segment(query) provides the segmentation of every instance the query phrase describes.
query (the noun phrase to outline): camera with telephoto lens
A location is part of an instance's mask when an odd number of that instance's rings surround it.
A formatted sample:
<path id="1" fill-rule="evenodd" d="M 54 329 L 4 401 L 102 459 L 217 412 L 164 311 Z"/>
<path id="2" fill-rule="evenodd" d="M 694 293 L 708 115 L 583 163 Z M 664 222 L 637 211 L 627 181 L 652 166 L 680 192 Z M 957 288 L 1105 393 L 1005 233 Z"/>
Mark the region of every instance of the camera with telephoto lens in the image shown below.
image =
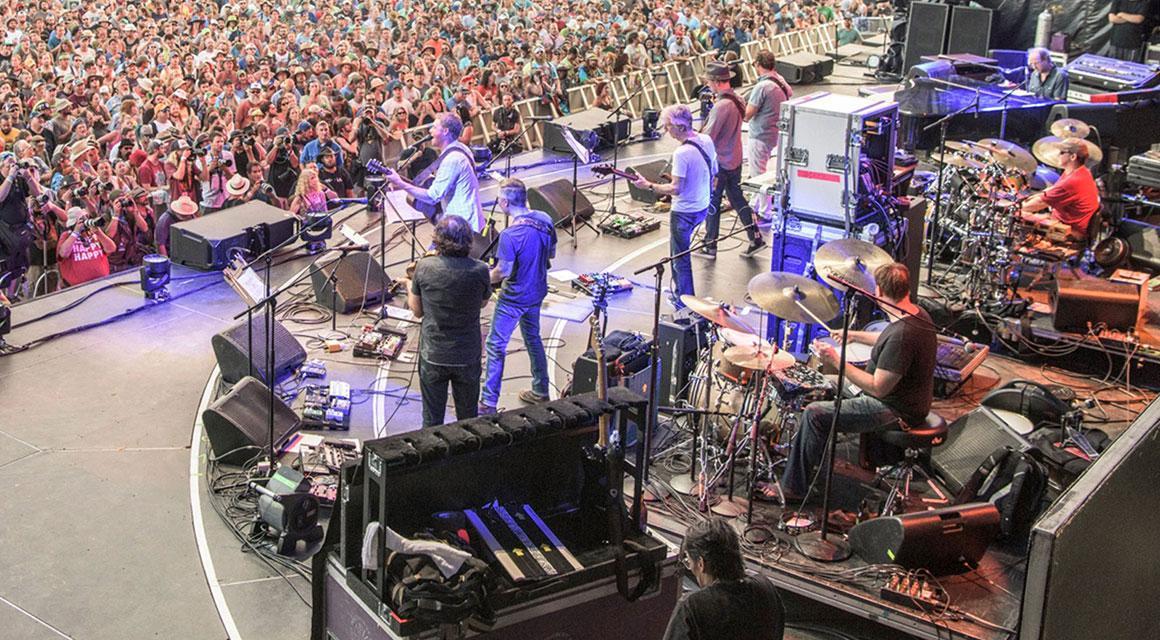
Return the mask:
<path id="1" fill-rule="evenodd" d="M 196 158 L 198 157 L 202 157 L 207 156 L 208 150 L 201 148 L 192 148 L 191 151 L 191 156 Z"/>
<path id="2" fill-rule="evenodd" d="M 276 196 L 275 192 L 274 187 L 268 183 L 262 182 L 258 189 L 259 193 L 272 197 Z"/>
<path id="3" fill-rule="evenodd" d="M 92 218 L 86 218 L 83 222 L 85 229 L 93 229 L 99 226 L 103 221 L 100 217 L 94 217 Z"/>
<path id="4" fill-rule="evenodd" d="M 22 169 L 27 170 L 35 169 L 37 165 L 33 160 L 29 159 L 22 159 L 17 162 L 17 166 Z"/>

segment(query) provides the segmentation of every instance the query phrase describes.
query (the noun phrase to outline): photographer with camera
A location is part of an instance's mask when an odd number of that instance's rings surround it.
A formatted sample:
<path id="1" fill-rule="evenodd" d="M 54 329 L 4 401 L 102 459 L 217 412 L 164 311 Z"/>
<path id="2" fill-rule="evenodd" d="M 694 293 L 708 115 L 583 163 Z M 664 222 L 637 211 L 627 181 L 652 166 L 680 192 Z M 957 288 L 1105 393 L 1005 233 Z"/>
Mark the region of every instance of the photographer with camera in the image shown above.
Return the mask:
<path id="1" fill-rule="evenodd" d="M 127 194 L 119 195 L 113 203 L 113 219 L 105 228 L 106 233 L 114 242 L 117 248 L 108 255 L 111 270 L 115 272 L 141 265 L 144 256 L 151 251 L 154 227 L 151 205 L 149 201 L 149 194 L 143 189 L 138 188 Z"/>
<path id="2" fill-rule="evenodd" d="M 33 228 L 28 207 L 28 196 L 39 197 L 42 193 L 34 163 L 28 160 L 18 162 L 12 152 L 2 152 L 0 156 L 0 173 L 3 177 L 0 187 L 0 258 L 3 262 L 0 276 L 7 275 L 6 286 L 10 298 L 14 298 L 22 276 L 26 273 L 30 259 L 29 251 L 33 241 Z"/>
<path id="3" fill-rule="evenodd" d="M 108 256 L 116 250 L 116 244 L 100 226 L 101 219 L 90 215 L 86 210 L 80 207 L 73 207 L 68 210 L 66 225 L 70 230 L 62 235 L 57 245 L 57 252 L 61 277 L 66 286 L 74 286 L 109 275 L 110 271 L 110 264 Z M 109 224 L 115 231 L 116 219 Z"/>
<path id="4" fill-rule="evenodd" d="M 51 277 L 57 262 L 56 247 L 59 240 L 62 225 L 67 221 L 67 212 L 54 201 L 53 193 L 45 190 L 42 194 L 30 199 L 30 210 L 34 239 L 29 252 L 30 262 L 27 273 L 28 289 L 30 297 L 53 292 L 59 288 L 59 277 Z M 68 195 L 69 189 L 65 188 L 61 195 Z"/>
<path id="5" fill-rule="evenodd" d="M 358 161 L 355 167 L 354 179 L 360 182 L 366 176 L 365 168 L 369 160 L 373 159 L 381 162 L 384 158 L 384 142 L 389 136 L 388 127 L 380 112 L 373 106 L 365 106 L 356 112 L 353 126 L 358 147 Z"/>
<path id="6" fill-rule="evenodd" d="M 174 150 L 171 156 L 166 172 L 170 175 L 169 186 L 170 202 L 183 197 L 194 198 L 200 198 L 201 187 L 195 167 L 195 151 L 185 139 L 178 139 L 174 144 Z"/>
<path id="7" fill-rule="evenodd" d="M 298 155 L 294 153 L 292 139 L 285 129 L 279 129 L 272 148 L 266 157 L 269 163 L 266 179 L 273 189 L 278 198 L 284 199 L 291 196 L 297 182 L 299 172 Z"/>
<path id="8" fill-rule="evenodd" d="M 210 144 L 207 153 L 197 160 L 196 165 L 201 181 L 201 204 L 204 212 L 211 213 L 220 210 L 227 197 L 225 186 L 228 181 L 236 172 L 234 161 L 234 154 L 225 148 L 226 135 L 219 130 L 214 130 L 210 135 Z"/>
<path id="9" fill-rule="evenodd" d="M 258 143 L 254 125 L 250 125 L 242 129 L 233 131 L 230 136 L 230 151 L 233 155 L 236 175 L 248 176 L 251 164 L 264 164 L 266 155 L 264 147 Z"/>
<path id="10" fill-rule="evenodd" d="M 247 179 L 249 188 L 243 198 L 244 203 L 254 199 L 279 208 L 286 209 L 286 203 L 282 198 L 278 197 L 272 185 L 264 180 L 264 170 L 262 165 L 254 164 L 249 167 Z"/>

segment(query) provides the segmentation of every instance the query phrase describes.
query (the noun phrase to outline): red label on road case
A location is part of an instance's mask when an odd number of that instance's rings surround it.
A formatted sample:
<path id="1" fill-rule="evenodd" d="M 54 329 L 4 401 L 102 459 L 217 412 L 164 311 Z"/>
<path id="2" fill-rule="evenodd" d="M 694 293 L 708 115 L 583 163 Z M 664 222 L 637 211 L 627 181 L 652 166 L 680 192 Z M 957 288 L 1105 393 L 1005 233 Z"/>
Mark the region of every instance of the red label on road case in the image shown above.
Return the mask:
<path id="1" fill-rule="evenodd" d="M 827 173 L 804 169 L 799 169 L 797 172 L 797 176 L 804 179 L 819 180 L 829 182 L 837 183 L 841 181 L 841 176 Z"/>

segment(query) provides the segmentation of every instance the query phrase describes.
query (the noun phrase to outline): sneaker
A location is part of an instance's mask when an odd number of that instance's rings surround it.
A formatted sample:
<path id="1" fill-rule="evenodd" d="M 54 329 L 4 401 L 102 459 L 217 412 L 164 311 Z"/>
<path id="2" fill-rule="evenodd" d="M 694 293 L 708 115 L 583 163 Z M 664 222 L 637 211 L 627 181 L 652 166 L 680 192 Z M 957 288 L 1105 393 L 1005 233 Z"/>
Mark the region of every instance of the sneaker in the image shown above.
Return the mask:
<path id="1" fill-rule="evenodd" d="M 701 247 L 703 248 L 699 249 L 691 254 L 697 257 L 709 260 L 713 260 L 716 258 L 717 252 L 715 248 Z"/>
<path id="2" fill-rule="evenodd" d="M 767 246 L 765 241 L 760 236 L 757 239 L 749 243 L 745 251 L 741 255 L 746 258 L 753 257 L 758 252 Z"/>
<path id="3" fill-rule="evenodd" d="M 540 395 L 529 389 L 525 389 L 519 393 L 518 397 L 522 402 L 530 404 L 537 404 L 547 402 L 550 398 L 546 395 Z"/>
<path id="4" fill-rule="evenodd" d="M 477 412 L 478 416 L 482 416 L 495 415 L 497 412 L 497 407 L 489 405 L 483 404 L 479 404 Z"/>

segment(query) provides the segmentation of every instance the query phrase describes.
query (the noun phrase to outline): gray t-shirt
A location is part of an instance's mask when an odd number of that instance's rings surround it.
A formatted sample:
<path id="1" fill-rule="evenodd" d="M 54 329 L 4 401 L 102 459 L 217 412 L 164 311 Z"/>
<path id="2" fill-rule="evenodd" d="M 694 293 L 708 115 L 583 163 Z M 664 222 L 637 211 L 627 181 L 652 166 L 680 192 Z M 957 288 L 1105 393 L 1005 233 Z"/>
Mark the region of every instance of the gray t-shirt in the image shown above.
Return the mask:
<path id="1" fill-rule="evenodd" d="M 749 122 L 749 138 L 755 138 L 772 137 L 776 142 L 777 132 L 777 122 L 780 115 L 781 102 L 793 96 L 792 88 L 778 75 L 773 73 L 761 78 L 751 91 L 748 97 L 748 104 L 754 106 L 757 110 L 754 116 Z"/>
<path id="2" fill-rule="evenodd" d="M 411 292 L 420 296 L 422 309 L 420 358 L 432 364 L 460 366 L 479 361 L 482 355 L 481 326 L 480 322 L 482 302 L 491 296 L 489 269 L 484 263 L 469 257 L 428 256 L 418 260 L 411 286 Z"/>
<path id="3" fill-rule="evenodd" d="M 729 91 L 718 96 L 710 114 L 703 132 L 713 140 L 719 165 L 722 169 L 731 170 L 739 168 L 742 163 L 741 127 L 745 105 L 733 92 Z"/>
<path id="4" fill-rule="evenodd" d="M 682 179 L 682 194 L 673 196 L 671 210 L 675 213 L 693 213 L 703 211 L 709 207 L 712 175 L 716 173 L 716 154 L 713 142 L 706 134 L 699 133 L 678 146 L 673 154 L 672 175 Z M 707 164 L 705 156 L 709 159 Z"/>

